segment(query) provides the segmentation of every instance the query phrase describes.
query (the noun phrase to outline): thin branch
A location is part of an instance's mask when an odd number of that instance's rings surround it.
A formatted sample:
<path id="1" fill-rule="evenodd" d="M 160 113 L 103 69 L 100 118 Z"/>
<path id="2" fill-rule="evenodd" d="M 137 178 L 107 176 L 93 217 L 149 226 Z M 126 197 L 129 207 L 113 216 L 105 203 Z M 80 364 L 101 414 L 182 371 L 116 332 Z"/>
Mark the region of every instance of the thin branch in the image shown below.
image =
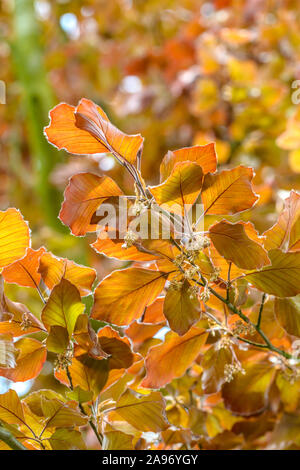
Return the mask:
<path id="1" fill-rule="evenodd" d="M 266 298 L 266 293 L 263 293 L 262 298 L 262 299 L 259 311 L 257 323 L 257 327 L 260 328 L 260 326 L 262 318 L 262 314 L 264 306 L 264 305 Z"/>
<path id="2" fill-rule="evenodd" d="M 103 438 L 98 432 L 96 425 L 94 423 L 90 417 L 89 418 L 89 424 L 91 428 L 95 434 L 100 445 L 102 446 Z M 66 368 L 66 372 L 69 382 L 71 391 L 72 390 L 74 389 L 71 375 L 69 369 L 68 365 Z M 79 408 L 84 415 L 87 416 L 88 416 L 83 407 L 81 403 L 79 402 L 78 404 Z"/>
<path id="3" fill-rule="evenodd" d="M 6 429 L 1 425 L 0 426 L 0 440 L 1 440 L 7 444 L 12 450 L 28 450 L 25 446 L 14 437 L 13 434 Z"/>

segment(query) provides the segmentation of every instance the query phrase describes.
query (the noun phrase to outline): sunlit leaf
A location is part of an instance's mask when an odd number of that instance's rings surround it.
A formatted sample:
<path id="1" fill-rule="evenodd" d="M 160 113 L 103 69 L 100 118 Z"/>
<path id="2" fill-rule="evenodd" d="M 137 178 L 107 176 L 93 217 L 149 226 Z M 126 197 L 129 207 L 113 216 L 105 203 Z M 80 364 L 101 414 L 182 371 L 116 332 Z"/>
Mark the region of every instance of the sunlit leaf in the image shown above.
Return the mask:
<path id="1" fill-rule="evenodd" d="M 60 283 L 63 278 L 67 280 L 76 286 L 82 296 L 89 295 L 96 277 L 96 273 L 94 269 L 79 265 L 74 262 L 64 258 L 58 258 L 50 253 L 46 253 L 41 257 L 39 270 L 46 285 L 49 289 L 53 289 L 54 286 Z"/>
<path id="2" fill-rule="evenodd" d="M 173 332 L 167 333 L 165 340 L 161 345 L 155 346 L 149 350 L 146 360 L 146 366 L 147 374 L 141 385 L 146 388 L 159 388 L 168 383 L 175 378 L 182 376 L 186 370 L 197 357 L 200 353 L 208 335 L 204 330 L 193 326 L 184 336 L 180 336 Z"/>
<path id="3" fill-rule="evenodd" d="M 25 420 L 24 414 L 21 402 L 17 394 L 14 390 L 10 390 L 4 394 L 0 394 L 0 419 L 10 424 L 24 424 Z"/>
<path id="4" fill-rule="evenodd" d="M 14 345 L 17 350 L 16 363 L 16 367 L 7 369 L 5 368 L 0 368 L 0 375 L 15 382 L 23 382 L 36 377 L 40 372 L 46 359 L 47 353 L 45 345 L 36 339 L 30 338 L 23 338 L 16 342 Z"/>
<path id="5" fill-rule="evenodd" d="M 196 295 L 193 295 L 190 290 L 191 286 L 189 282 L 185 280 L 180 288 L 177 289 L 173 288 L 169 288 L 166 295 L 163 309 L 164 315 L 168 321 L 171 329 L 180 335 L 184 335 L 189 330 L 191 326 L 199 320 L 200 314 L 200 305 Z"/>
<path id="6" fill-rule="evenodd" d="M 153 186 L 149 188 L 156 201 L 162 208 L 181 215 L 184 214 L 184 206 L 186 206 L 194 204 L 201 190 L 202 185 L 203 173 L 201 167 L 195 163 L 185 162 L 175 164 L 170 176 L 164 182 L 157 186 Z"/>
<path id="7" fill-rule="evenodd" d="M 268 395 L 271 383 L 273 379 L 275 370 L 271 362 L 250 362 L 242 366 L 245 368 L 245 374 L 238 372 L 235 376 L 232 381 L 223 385 L 222 392 L 226 408 L 238 415 L 247 416 L 255 415 L 264 411 L 268 404 Z"/>
<path id="8" fill-rule="evenodd" d="M 56 106 L 50 113 L 50 125 L 44 130 L 48 141 L 60 149 L 64 149 L 71 153 L 78 154 L 91 154 L 107 152 L 114 152 L 121 158 L 131 163 L 135 163 L 138 153 L 142 150 L 143 138 L 139 135 L 126 135 L 109 122 L 108 118 L 102 109 L 91 101 L 86 99 L 82 99 L 76 108 L 63 103 Z"/>
<path id="9" fill-rule="evenodd" d="M 120 398 L 117 402 L 115 412 L 130 424 L 138 430 L 146 432 L 157 432 L 161 431 L 167 427 L 167 422 L 164 414 L 165 402 L 160 392 L 153 392 L 148 395 L 141 395 L 139 396 L 130 390 L 127 390 Z"/>
<path id="10" fill-rule="evenodd" d="M 276 223 L 268 230 L 262 234 L 266 237 L 264 245 L 267 250 L 278 248 L 284 249 L 287 248 L 288 251 L 295 251 L 300 249 L 300 195 L 294 191 L 291 191 L 290 197 L 285 200 L 285 206 Z"/>
<path id="11" fill-rule="evenodd" d="M 69 369 L 72 381 L 74 387 L 79 386 L 83 390 L 92 392 L 94 396 L 98 395 L 106 383 L 108 376 L 108 361 L 104 359 L 100 360 L 96 360 L 86 354 L 72 359 L 72 363 L 69 367 Z M 66 370 L 60 369 L 55 372 L 55 377 L 63 383 L 69 386 L 69 381 L 65 371 Z"/>
<path id="12" fill-rule="evenodd" d="M 91 221 L 93 215 L 102 203 L 112 196 L 120 196 L 122 192 L 115 182 L 110 178 L 106 176 L 101 176 L 91 173 L 80 173 L 72 176 L 66 189 L 64 195 L 64 201 L 59 216 L 62 222 L 69 227 L 74 235 L 80 236 L 97 229 L 97 224 L 92 224 Z"/>
<path id="13" fill-rule="evenodd" d="M 20 212 L 12 207 L 3 212 L 0 210 L 0 268 L 4 267 L 24 256 L 30 244 L 30 240 L 29 229 Z"/>
<path id="14" fill-rule="evenodd" d="M 54 287 L 48 300 L 42 312 L 42 321 L 48 328 L 52 326 L 60 326 L 66 328 L 70 338 L 74 330 L 77 319 L 83 312 L 85 307 L 81 300 L 81 298 L 78 290 L 75 286 L 65 279 L 62 279 L 59 284 Z"/>
<path id="15" fill-rule="evenodd" d="M 270 263 L 266 250 L 261 246 L 260 241 L 254 228 L 249 221 L 246 225 L 244 222 L 240 222 L 233 224 L 224 220 L 210 227 L 209 232 L 210 237 L 216 249 L 227 261 L 231 261 L 240 268 L 249 269 L 258 269 Z"/>
<path id="16" fill-rule="evenodd" d="M 293 297 L 300 293 L 300 286 L 299 282 L 300 274 L 300 252 L 290 253 L 284 253 L 278 249 L 267 252 L 271 262 L 271 266 L 266 266 L 260 271 L 255 271 L 245 275 L 245 279 L 258 289 L 270 294 L 280 297 Z"/>
<path id="17" fill-rule="evenodd" d="M 28 248 L 25 256 L 21 259 L 11 264 L 3 269 L 2 274 L 5 281 L 10 283 L 14 283 L 22 286 L 36 288 L 38 287 L 41 279 L 41 275 L 38 271 L 39 266 L 39 262 L 41 255 L 46 251 L 43 247 L 38 250 L 34 250 L 30 248 Z"/>
<path id="18" fill-rule="evenodd" d="M 175 165 L 180 162 L 194 162 L 201 166 L 203 174 L 212 173 L 216 172 L 217 160 L 215 148 L 214 143 L 210 143 L 206 145 L 197 145 L 193 147 L 184 148 L 174 151 L 169 151 L 164 157 L 160 166 L 160 170 L 161 182 L 165 180 L 171 173 Z"/>
<path id="19" fill-rule="evenodd" d="M 81 432 L 79 431 L 61 428 L 54 432 L 49 440 L 51 446 L 53 450 L 85 450 L 86 448 Z"/>
<path id="20" fill-rule="evenodd" d="M 129 340 L 125 337 L 121 337 L 115 329 L 114 331 L 111 327 L 107 326 L 99 330 L 97 334 L 99 341 L 101 347 L 109 357 L 109 365 L 110 369 L 128 368 L 132 365 L 133 361 L 133 353 L 132 353 Z"/>
<path id="21" fill-rule="evenodd" d="M 291 335 L 300 337 L 300 294 L 299 296 L 288 298 L 275 298 L 275 302 L 274 307 L 276 318 L 279 323 L 286 332 Z"/>
<path id="22" fill-rule="evenodd" d="M 157 298 L 164 286 L 166 278 L 164 273 L 140 268 L 130 268 L 125 270 L 115 271 L 104 279 L 98 286 L 95 291 L 95 302 L 92 311 L 92 317 L 104 321 L 118 325 L 127 325 L 141 316 L 146 306 L 150 305 Z"/>
<path id="23" fill-rule="evenodd" d="M 254 193 L 251 184 L 253 176 L 253 169 L 240 166 L 230 170 L 225 170 L 215 175 L 207 174 L 204 179 L 202 194 L 202 199 L 204 206 L 204 210 L 205 214 L 212 214 L 219 215 L 234 214 L 245 210 L 251 208 L 258 198 Z"/>

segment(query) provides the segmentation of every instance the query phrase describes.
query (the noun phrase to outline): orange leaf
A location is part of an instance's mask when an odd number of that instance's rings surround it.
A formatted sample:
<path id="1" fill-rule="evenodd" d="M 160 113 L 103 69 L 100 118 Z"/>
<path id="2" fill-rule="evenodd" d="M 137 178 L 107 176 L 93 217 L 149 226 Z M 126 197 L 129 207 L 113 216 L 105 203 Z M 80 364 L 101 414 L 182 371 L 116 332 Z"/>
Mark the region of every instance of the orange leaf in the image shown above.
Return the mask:
<path id="1" fill-rule="evenodd" d="M 105 359 L 97 360 L 86 354 L 78 357 L 73 357 L 71 365 L 69 366 L 69 370 L 72 380 L 73 386 L 76 387 L 78 386 L 84 390 L 93 392 L 94 397 L 98 396 L 107 381 L 108 375 L 108 361 Z M 69 387 L 70 383 L 65 370 L 60 369 L 55 372 L 55 377 L 60 381 Z"/>
<path id="2" fill-rule="evenodd" d="M 166 274 L 158 271 L 142 269 L 143 268 L 131 268 L 119 271 L 115 271 L 104 279 L 97 287 L 95 293 L 95 302 L 92 311 L 92 317 L 104 321 L 118 325 L 127 325 L 141 316 L 145 308 L 153 302 L 163 289 L 166 279 Z"/>
<path id="3" fill-rule="evenodd" d="M 114 240 L 110 238 L 106 232 L 101 232 L 101 238 L 98 238 L 91 246 L 99 253 L 109 257 L 124 261 L 148 261 L 157 259 L 159 256 L 158 254 L 157 256 L 139 251 L 134 245 L 125 249 L 122 247 L 124 244 L 124 240 Z"/>
<path id="4" fill-rule="evenodd" d="M 216 249 L 227 261 L 231 261 L 240 268 L 247 269 L 258 269 L 270 263 L 266 250 L 256 241 L 260 241 L 254 228 L 250 222 L 246 223 L 240 222 L 233 224 L 224 220 L 223 220 L 210 227 L 209 231 L 210 237 Z M 255 237 L 255 241 L 248 236 L 248 232 Z"/>
<path id="5" fill-rule="evenodd" d="M 43 280 L 48 288 L 51 289 L 60 282 L 62 278 L 66 279 L 76 286 L 82 296 L 89 295 L 96 277 L 96 273 L 94 269 L 79 265 L 74 262 L 64 258 L 58 258 L 50 253 L 46 253 L 41 256 L 39 271 L 41 274 Z"/>
<path id="6" fill-rule="evenodd" d="M 141 384 L 142 387 L 149 388 L 159 388 L 170 382 L 175 378 L 181 377 L 187 369 L 197 357 L 200 353 L 208 335 L 205 330 L 197 327 L 192 327 L 184 336 L 180 336 L 173 332 L 167 333 L 164 343 L 160 345 L 151 348 L 146 358 L 146 366 L 147 374 Z"/>
<path id="7" fill-rule="evenodd" d="M 190 205 L 194 204 L 201 191 L 203 175 L 201 167 L 197 163 L 183 162 L 175 165 L 170 176 L 164 182 L 157 186 L 148 187 L 150 191 L 159 206 L 160 204 L 163 208 L 175 213 L 183 214 L 184 205 Z"/>
<path id="8" fill-rule="evenodd" d="M 111 152 L 119 158 L 133 164 L 136 160 L 137 156 L 141 151 L 143 143 L 143 138 L 139 135 L 128 135 L 122 132 L 111 124 L 107 116 L 102 109 L 91 101 L 86 99 L 82 99 L 76 108 L 72 106 L 62 103 L 55 107 L 50 113 L 50 125 L 44 130 L 48 141 L 60 149 L 64 149 L 71 153 L 78 154 L 91 154 L 107 152 Z"/>
<path id="9" fill-rule="evenodd" d="M 226 408 L 235 414 L 245 416 L 251 416 L 263 412 L 268 404 L 268 398 L 270 386 L 274 376 L 275 371 L 274 366 L 269 362 L 249 362 L 242 365 L 245 370 L 244 376 L 240 371 L 235 375 L 232 381 L 223 385 L 222 394 Z"/>
<path id="10" fill-rule="evenodd" d="M 143 323 L 147 323 L 150 324 L 164 322 L 165 318 L 163 313 L 163 309 L 164 297 L 159 297 L 149 306 L 146 309 L 142 319 Z"/>
<path id="11" fill-rule="evenodd" d="M 59 216 L 62 222 L 69 227 L 74 235 L 79 236 L 86 234 L 88 232 L 96 230 L 98 224 L 92 224 L 91 221 L 93 215 L 101 204 L 111 196 L 120 196 L 122 192 L 115 182 L 110 178 L 106 176 L 100 176 L 90 173 L 80 173 L 71 177 L 64 194 L 64 201 Z"/>
<path id="12" fill-rule="evenodd" d="M 9 208 L 4 212 L 0 211 L 0 268 L 4 267 L 17 260 L 23 257 L 30 244 L 30 238 L 29 229 L 20 212 L 13 208 Z"/>
<path id="13" fill-rule="evenodd" d="M 258 198 L 252 190 L 251 181 L 253 177 L 253 169 L 240 166 L 230 170 L 225 170 L 218 174 L 214 175 L 209 174 L 205 176 L 203 185 L 202 198 L 204 206 L 205 214 L 212 214 L 219 215 L 234 214 L 245 210 L 251 208 Z"/>
<path id="14" fill-rule="evenodd" d="M 267 252 L 271 261 L 271 266 L 267 266 L 260 270 L 248 273 L 244 277 L 245 279 L 258 289 L 266 293 L 280 297 L 293 297 L 300 293 L 300 285 L 299 281 L 300 277 L 300 252 L 290 253 L 285 253 L 277 249 Z"/>
<path id="15" fill-rule="evenodd" d="M 160 166 L 160 182 L 164 181 L 171 173 L 175 165 L 180 162 L 192 162 L 196 163 L 202 167 L 203 174 L 212 173 L 216 172 L 217 162 L 217 158 L 214 143 L 210 143 L 202 146 L 198 145 L 192 147 L 184 148 L 174 151 L 169 151 L 164 157 Z"/>
<path id="16" fill-rule="evenodd" d="M 20 286 L 37 288 L 39 285 L 41 279 L 41 275 L 38 271 L 40 258 L 43 253 L 45 253 L 45 248 L 42 247 L 38 250 L 33 250 L 32 248 L 28 248 L 26 254 L 22 259 L 18 260 L 3 269 L 2 274 L 6 282 L 13 283 L 20 285 Z"/>
<path id="17" fill-rule="evenodd" d="M 179 289 L 169 288 L 166 295 L 163 308 L 164 314 L 169 324 L 171 329 L 180 335 L 184 335 L 197 320 L 198 322 L 200 315 L 200 305 L 197 296 L 191 296 L 190 288 L 191 286 L 189 282 L 185 280 Z"/>
<path id="18" fill-rule="evenodd" d="M 110 369 L 115 369 L 128 368 L 132 365 L 133 361 L 133 355 L 130 344 L 129 340 L 125 337 L 121 337 L 117 331 L 113 330 L 110 326 L 106 326 L 98 331 L 97 335 L 102 349 L 110 356 L 108 360 Z"/>
<path id="19" fill-rule="evenodd" d="M 15 382 L 23 382 L 31 379 L 36 377 L 40 372 L 46 359 L 47 354 L 47 350 L 44 344 L 32 338 L 23 338 L 16 342 L 14 345 L 17 350 L 19 350 L 19 353 L 16 359 L 16 366 L 12 369 L 0 368 L 0 375 L 6 378 Z"/>
<path id="20" fill-rule="evenodd" d="M 294 191 L 291 191 L 290 196 L 285 201 L 285 207 L 279 217 L 277 222 L 268 230 L 263 234 L 266 239 L 264 245 L 267 250 L 278 248 L 282 249 L 286 248 L 290 251 L 295 251 L 300 249 L 300 195 Z"/>

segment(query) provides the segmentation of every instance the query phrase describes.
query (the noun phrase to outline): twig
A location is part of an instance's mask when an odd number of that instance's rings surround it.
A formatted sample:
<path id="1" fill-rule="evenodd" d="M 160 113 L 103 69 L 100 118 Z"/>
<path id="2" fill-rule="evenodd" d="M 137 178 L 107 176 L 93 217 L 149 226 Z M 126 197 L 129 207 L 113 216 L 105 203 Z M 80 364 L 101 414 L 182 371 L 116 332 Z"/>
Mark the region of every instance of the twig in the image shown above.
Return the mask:
<path id="1" fill-rule="evenodd" d="M 96 426 L 92 420 L 87 414 L 84 409 L 81 403 L 79 402 L 78 404 L 79 408 L 84 415 L 89 417 L 89 424 L 91 428 L 95 434 L 100 445 L 102 446 L 103 439 L 102 435 L 99 434 Z M 66 368 L 66 372 L 69 382 L 71 391 L 72 390 L 74 389 L 71 375 L 69 369 L 68 365 Z"/>
<path id="2" fill-rule="evenodd" d="M 12 450 L 29 450 L 20 442 L 6 429 L 1 425 L 0 426 L 0 440 L 1 440 L 7 444 Z"/>

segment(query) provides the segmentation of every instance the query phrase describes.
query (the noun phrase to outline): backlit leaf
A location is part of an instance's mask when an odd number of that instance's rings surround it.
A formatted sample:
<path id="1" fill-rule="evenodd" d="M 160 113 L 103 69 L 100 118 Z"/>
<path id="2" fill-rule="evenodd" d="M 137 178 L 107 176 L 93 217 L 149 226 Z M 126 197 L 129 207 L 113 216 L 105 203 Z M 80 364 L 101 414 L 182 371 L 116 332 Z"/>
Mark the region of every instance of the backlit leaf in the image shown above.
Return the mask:
<path id="1" fill-rule="evenodd" d="M 66 328 L 70 338 L 74 330 L 77 319 L 83 312 L 85 307 L 81 300 L 81 298 L 78 290 L 75 286 L 65 279 L 62 279 L 60 283 L 54 287 L 42 313 L 42 321 L 48 329 L 52 326 L 58 326 Z"/>
<path id="2" fill-rule="evenodd" d="M 62 103 L 53 108 L 50 113 L 50 125 L 44 130 L 48 141 L 60 149 L 64 149 L 71 153 L 78 154 L 91 154 L 107 152 L 114 152 L 122 159 L 131 163 L 135 163 L 138 153 L 142 150 L 143 138 L 139 135 L 126 135 L 110 123 L 109 119 L 102 109 L 91 101 L 86 99 L 82 99 L 76 108 L 72 106 Z"/>
<path id="3" fill-rule="evenodd" d="M 169 288 L 166 295 L 163 309 L 164 315 L 167 319 L 171 329 L 180 335 L 184 335 L 197 320 L 198 322 L 200 315 L 200 305 L 196 295 L 192 295 L 190 289 L 191 286 L 189 282 L 185 280 L 179 289 Z"/>
<path id="4" fill-rule="evenodd" d="M 226 408 L 237 415 L 248 416 L 255 415 L 264 411 L 268 403 L 268 395 L 272 380 L 274 376 L 274 366 L 269 362 L 250 362 L 244 365 L 245 374 L 238 372 L 231 382 L 223 384 L 222 394 Z"/>
<path id="5" fill-rule="evenodd" d="M 24 338 L 14 343 L 14 345 L 17 351 L 16 364 L 14 368 L 0 368 L 0 375 L 15 382 L 23 382 L 36 377 L 40 372 L 46 360 L 47 352 L 45 345 L 36 339 L 30 338 Z"/>
<path id="6" fill-rule="evenodd" d="M 150 305 L 158 296 L 164 287 L 166 275 L 158 271 L 147 270 L 140 268 L 130 268 L 125 270 L 115 271 L 104 279 L 97 287 L 95 293 L 95 302 L 92 311 L 92 317 L 104 321 L 118 325 L 127 325 L 141 316 L 146 306 Z"/>
<path id="7" fill-rule="evenodd" d="M 149 188 L 156 201 L 162 208 L 178 214 L 184 214 L 184 206 L 194 204 L 201 190 L 202 185 L 203 173 L 201 167 L 195 163 L 185 162 L 175 164 L 170 176 L 161 184 L 157 186 L 153 186 Z"/>
<path id="8" fill-rule="evenodd" d="M 287 333 L 291 335 L 300 337 L 300 294 L 299 296 L 288 298 L 275 298 L 275 302 L 274 307 L 276 318 L 279 323 L 284 329 Z"/>
<path id="9" fill-rule="evenodd" d="M 266 238 L 264 245 L 267 250 L 278 248 L 285 249 L 289 251 L 295 251 L 300 249 L 300 195 L 294 191 L 291 191 L 290 197 L 285 200 L 285 207 L 279 217 L 277 222 L 268 230 L 263 234 Z"/>
<path id="10" fill-rule="evenodd" d="M 38 287 L 41 279 L 41 275 L 38 271 L 40 258 L 45 251 L 43 247 L 38 250 L 34 250 L 30 248 L 27 249 L 26 254 L 23 258 L 11 264 L 3 269 L 2 274 L 3 277 L 6 282 L 13 283 L 17 284 L 21 286 L 36 288 Z"/>
<path id="11" fill-rule="evenodd" d="M 4 267 L 24 256 L 30 244 L 30 240 L 29 229 L 20 212 L 14 208 L 10 208 L 5 211 L 0 211 L 0 268 Z"/>
<path id="12" fill-rule="evenodd" d="M 208 335 L 202 328 L 192 327 L 184 336 L 180 336 L 173 332 L 167 334 L 163 343 L 150 349 L 146 359 L 146 366 L 147 374 L 141 385 L 146 388 L 160 388 L 174 379 L 183 375 L 186 370 L 197 357 L 200 353 Z"/>
<path id="13" fill-rule="evenodd" d="M 290 253 L 283 253 L 280 249 L 268 251 L 268 255 L 271 261 L 271 266 L 266 266 L 260 271 L 256 271 L 245 275 L 245 279 L 258 289 L 270 294 L 280 297 L 293 297 L 300 293 L 300 285 L 299 281 L 300 275 L 300 252 Z"/>
<path id="14" fill-rule="evenodd" d="M 39 272 L 41 273 L 43 280 L 48 288 L 52 290 L 55 285 L 59 284 L 62 279 L 63 278 L 75 285 L 79 291 L 81 296 L 89 295 L 96 277 L 96 273 L 94 269 L 79 265 L 74 262 L 64 258 L 58 258 L 50 253 L 45 253 L 40 260 Z"/>
<path id="15" fill-rule="evenodd" d="M 4 394 L 0 394 L 0 419 L 9 424 L 17 424 L 19 425 L 24 423 L 25 419 L 22 405 L 20 400 L 15 390 L 10 390 Z"/>
<path id="16" fill-rule="evenodd" d="M 166 154 L 161 163 L 160 168 L 161 182 L 165 180 L 171 173 L 175 165 L 180 162 L 194 162 L 201 166 L 203 174 L 212 173 L 216 172 L 217 160 L 215 148 L 215 143 L 210 143 L 206 145 L 199 145 L 192 147 L 184 148 L 174 151 L 170 151 Z"/>
<path id="17" fill-rule="evenodd" d="M 80 173 L 71 177 L 64 194 L 64 201 L 59 216 L 62 222 L 69 227 L 74 235 L 80 236 L 92 231 L 96 231 L 97 225 L 91 223 L 92 216 L 97 210 L 99 206 L 111 196 L 120 196 L 122 192 L 115 182 L 110 178 L 106 176 L 100 176 L 90 173 Z"/>
<path id="18" fill-rule="evenodd" d="M 270 263 L 266 250 L 258 243 L 259 239 L 253 226 L 249 221 L 246 225 L 244 222 L 240 222 L 233 224 L 224 220 L 210 227 L 209 232 L 210 237 L 216 249 L 227 261 L 231 261 L 240 268 L 249 270 L 252 269 L 258 269 Z M 250 238 L 253 233 L 254 237 L 254 240 Z"/>
<path id="19" fill-rule="evenodd" d="M 117 402 L 115 412 L 128 422 L 131 425 L 138 430 L 146 432 L 157 432 L 161 431 L 167 427 L 167 422 L 164 415 L 165 403 L 161 393 L 157 392 L 153 392 L 148 395 L 141 395 L 139 396 L 132 391 L 128 389 L 120 398 Z"/>
<path id="20" fill-rule="evenodd" d="M 253 176 L 253 169 L 240 166 L 230 170 L 225 170 L 215 175 L 207 174 L 204 179 L 202 194 L 202 199 L 204 206 L 204 210 L 205 214 L 212 214 L 219 215 L 234 214 L 245 210 L 251 208 L 258 198 L 253 191 L 251 184 Z"/>

